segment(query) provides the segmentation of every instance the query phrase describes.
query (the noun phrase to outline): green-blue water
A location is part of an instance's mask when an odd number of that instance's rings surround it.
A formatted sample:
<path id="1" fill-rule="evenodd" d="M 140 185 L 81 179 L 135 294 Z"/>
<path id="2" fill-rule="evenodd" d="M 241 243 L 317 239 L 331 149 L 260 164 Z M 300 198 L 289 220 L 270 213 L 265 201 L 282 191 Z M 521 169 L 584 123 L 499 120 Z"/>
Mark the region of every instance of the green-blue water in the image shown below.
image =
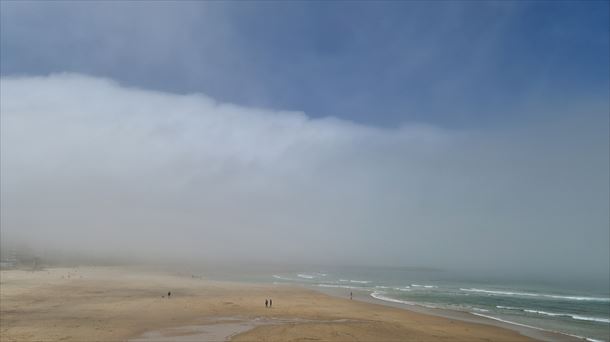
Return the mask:
<path id="1" fill-rule="evenodd" d="M 371 296 L 379 300 L 408 305 L 417 305 L 470 312 L 479 315 L 516 324 L 583 337 L 593 340 L 610 341 L 610 296 L 607 289 L 593 289 L 581 286 L 568 286 L 551 283 L 493 281 L 477 279 L 461 279 L 453 273 L 422 270 L 355 268 L 329 268 L 314 271 L 290 272 L 281 272 L 266 275 L 261 280 L 282 283 L 294 283 L 323 288 L 345 289 L 346 293 L 350 291 L 365 291 Z"/>

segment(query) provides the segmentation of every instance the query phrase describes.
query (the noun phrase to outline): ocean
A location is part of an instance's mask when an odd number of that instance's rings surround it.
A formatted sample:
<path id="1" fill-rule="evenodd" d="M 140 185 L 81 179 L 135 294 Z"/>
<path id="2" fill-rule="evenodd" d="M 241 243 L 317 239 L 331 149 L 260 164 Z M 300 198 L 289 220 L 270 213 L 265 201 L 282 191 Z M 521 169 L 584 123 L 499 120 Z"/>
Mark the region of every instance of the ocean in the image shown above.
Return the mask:
<path id="1" fill-rule="evenodd" d="M 461 276 L 455 273 L 423 269 L 359 268 L 353 267 L 287 272 L 278 272 L 264 276 L 262 281 L 280 284 L 296 284 L 323 290 L 327 289 L 344 290 L 346 295 L 352 292 L 366 295 L 381 301 L 402 305 L 460 311 L 508 323 L 585 338 L 592 341 L 610 341 L 610 299 L 609 290 L 602 288 L 593 289 L 585 286 L 569 286 L 546 282 L 532 281 L 493 281 Z"/>

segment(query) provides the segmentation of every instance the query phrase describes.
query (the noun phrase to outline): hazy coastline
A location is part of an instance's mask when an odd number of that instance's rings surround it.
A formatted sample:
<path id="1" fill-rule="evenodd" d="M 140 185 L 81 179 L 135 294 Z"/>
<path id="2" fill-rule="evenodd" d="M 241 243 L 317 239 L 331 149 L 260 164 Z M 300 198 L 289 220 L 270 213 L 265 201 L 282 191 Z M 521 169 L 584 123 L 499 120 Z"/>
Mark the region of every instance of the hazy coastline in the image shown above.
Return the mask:
<path id="1" fill-rule="evenodd" d="M 208 342 L 215 341 L 441 342 L 610 341 L 610 1 L 499 1 L 194 1 L 148 0 L 138 1 L 0 0 L 0 342 Z"/>
<path id="2" fill-rule="evenodd" d="M 98 339 L 127 340 L 139 338 L 150 332 L 183 327 L 226 323 L 232 320 L 248 325 L 252 322 L 268 322 L 252 325 L 251 329 L 232 336 L 233 340 L 283 340 L 296 337 L 314 337 L 329 341 L 354 339 L 401 340 L 410 336 L 437 341 L 449 336 L 456 340 L 483 340 L 489 338 L 500 341 L 531 340 L 517 331 L 473 322 L 469 322 L 359 301 L 352 301 L 293 286 L 212 281 L 191 276 L 154 272 L 133 268 L 99 267 L 79 267 L 75 268 L 56 268 L 37 271 L 2 270 L 1 303 L 2 339 L 8 341 L 29 341 L 47 339 L 75 341 Z M 265 308 L 264 301 L 267 297 L 275 299 L 273 309 Z M 182 332 L 178 335 L 187 336 L 194 331 Z M 172 291 L 172 298 L 166 298 L 167 291 Z"/>
<path id="3" fill-rule="evenodd" d="M 584 290 L 576 291 L 548 284 L 543 287 L 521 282 L 484 283 L 471 280 L 467 284 L 464 280 L 456 281 L 454 277 L 459 274 L 432 277 L 427 280 L 414 281 L 418 276 L 412 272 L 396 277 L 396 270 L 382 278 L 383 273 L 359 277 L 341 276 L 325 271 L 324 273 L 308 272 L 295 272 L 290 275 L 273 275 L 274 283 L 301 286 L 344 298 L 353 293 L 354 299 L 402 308 L 408 310 L 450 318 L 495 325 L 511 329 L 515 329 L 529 336 L 540 339 L 587 339 L 593 341 L 606 341 L 610 338 L 609 334 L 608 303 L 610 299 L 607 293 Z M 505 290 L 486 290 L 481 288 L 494 289 L 501 285 Z M 577 312 L 571 314 L 563 312 Z"/>

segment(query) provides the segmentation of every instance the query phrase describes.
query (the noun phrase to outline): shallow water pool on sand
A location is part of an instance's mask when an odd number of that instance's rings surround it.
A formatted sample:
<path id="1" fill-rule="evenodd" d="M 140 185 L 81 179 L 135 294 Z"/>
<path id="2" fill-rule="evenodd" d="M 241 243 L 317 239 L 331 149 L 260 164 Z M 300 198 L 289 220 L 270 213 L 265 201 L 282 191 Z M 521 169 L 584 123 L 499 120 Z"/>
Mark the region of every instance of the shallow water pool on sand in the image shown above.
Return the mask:
<path id="1" fill-rule="evenodd" d="M 128 340 L 131 342 L 209 342 L 228 341 L 234 336 L 250 330 L 258 326 L 267 325 L 274 325 L 294 323 L 329 323 L 348 322 L 353 321 L 344 319 L 334 320 L 310 320 L 294 318 L 295 319 L 267 318 L 256 318 L 252 319 L 246 318 L 229 317 L 227 318 L 221 318 L 199 325 L 195 325 L 176 327 L 157 330 L 147 332 L 136 338 Z"/>
<path id="2" fill-rule="evenodd" d="M 224 341 L 228 340 L 233 336 L 246 331 L 266 323 L 254 321 L 225 321 L 201 325 L 195 325 L 164 329 L 160 330 L 152 331 L 146 333 L 137 338 L 129 340 L 131 342 L 163 342 L 167 341 L 176 342 L 182 342 L 199 341 L 203 342 L 220 341 Z"/>

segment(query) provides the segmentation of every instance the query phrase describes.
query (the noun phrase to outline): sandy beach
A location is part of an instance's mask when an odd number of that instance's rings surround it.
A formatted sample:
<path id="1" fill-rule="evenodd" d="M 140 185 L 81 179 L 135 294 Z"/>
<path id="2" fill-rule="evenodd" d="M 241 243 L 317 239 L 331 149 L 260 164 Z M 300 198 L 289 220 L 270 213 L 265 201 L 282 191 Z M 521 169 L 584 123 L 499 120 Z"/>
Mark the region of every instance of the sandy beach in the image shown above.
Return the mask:
<path id="1" fill-rule="evenodd" d="M 517 331 L 494 326 L 434 316 L 378 304 L 340 298 L 302 288 L 277 285 L 264 285 L 212 281 L 186 275 L 171 275 L 166 273 L 122 268 L 93 267 L 57 268 L 39 271 L 1 270 L 0 299 L 0 341 L 220 341 L 230 339 L 234 341 L 441 341 L 530 341 L 534 339 L 522 335 Z M 266 298 L 273 298 L 273 308 L 266 308 L 264 304 Z M 167 299 L 168 290 L 173 294 Z"/>

